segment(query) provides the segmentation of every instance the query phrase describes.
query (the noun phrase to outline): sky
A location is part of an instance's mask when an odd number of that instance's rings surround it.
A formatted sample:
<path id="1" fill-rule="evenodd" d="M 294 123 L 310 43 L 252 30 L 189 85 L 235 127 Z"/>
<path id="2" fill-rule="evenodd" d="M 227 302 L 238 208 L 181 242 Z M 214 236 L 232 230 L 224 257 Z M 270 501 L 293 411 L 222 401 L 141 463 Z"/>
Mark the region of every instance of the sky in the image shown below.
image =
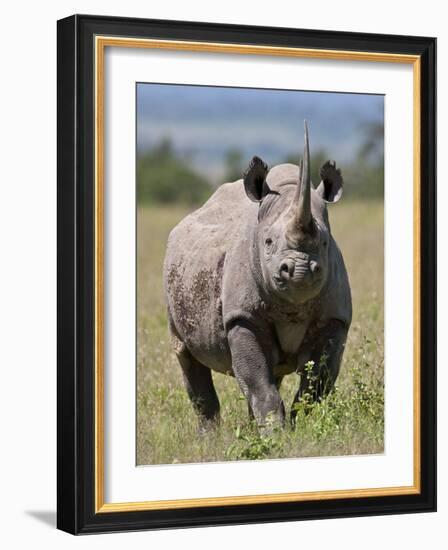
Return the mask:
<path id="1" fill-rule="evenodd" d="M 282 161 L 287 156 L 296 154 L 299 161 L 303 146 L 303 120 L 308 120 L 311 156 L 314 151 L 325 149 L 328 155 L 339 163 L 350 162 L 355 158 L 371 123 L 384 124 L 384 96 L 380 95 L 240 88 L 138 83 L 137 88 L 137 151 L 141 153 L 159 143 L 162 139 L 169 138 L 177 152 L 188 157 L 196 169 L 214 179 L 224 173 L 224 159 L 227 151 L 234 148 L 240 149 L 247 164 L 254 155 L 261 156 L 271 167 Z"/>

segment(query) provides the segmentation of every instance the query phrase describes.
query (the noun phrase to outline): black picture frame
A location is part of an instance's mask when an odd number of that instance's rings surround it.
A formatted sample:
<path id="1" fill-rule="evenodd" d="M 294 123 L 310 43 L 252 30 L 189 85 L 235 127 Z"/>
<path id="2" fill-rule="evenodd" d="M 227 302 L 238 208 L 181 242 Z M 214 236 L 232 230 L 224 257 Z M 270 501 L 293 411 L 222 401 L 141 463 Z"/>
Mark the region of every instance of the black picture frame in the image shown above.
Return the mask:
<path id="1" fill-rule="evenodd" d="M 57 527 L 74 534 L 150 529 L 254 523 L 436 511 L 436 145 L 436 38 L 201 23 L 77 15 L 58 21 L 58 87 L 57 91 L 58 139 L 58 247 L 58 308 L 57 459 Z M 95 240 L 95 199 L 94 40 L 97 35 L 282 47 L 386 53 L 419 56 L 421 75 L 420 100 L 420 217 L 421 221 L 420 290 L 421 300 L 420 323 L 421 396 L 420 417 L 420 492 L 416 494 L 377 496 L 320 500 L 152 510 L 119 511 L 96 513 L 95 508 L 95 415 L 94 336 L 95 286 L 94 282 Z"/>

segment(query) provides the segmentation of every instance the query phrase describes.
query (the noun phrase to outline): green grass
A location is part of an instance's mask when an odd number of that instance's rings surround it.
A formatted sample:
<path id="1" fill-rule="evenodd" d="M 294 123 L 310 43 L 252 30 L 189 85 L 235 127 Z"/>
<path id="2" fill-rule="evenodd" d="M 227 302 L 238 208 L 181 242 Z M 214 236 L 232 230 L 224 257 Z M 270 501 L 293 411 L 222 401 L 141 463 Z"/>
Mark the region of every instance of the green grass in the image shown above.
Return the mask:
<path id="1" fill-rule="evenodd" d="M 341 370 L 335 391 L 321 404 L 308 406 L 306 402 L 299 406 L 295 430 L 290 427 L 262 437 L 248 419 L 246 403 L 233 377 L 214 374 L 214 379 L 221 406 L 222 419 L 219 428 L 205 435 L 199 435 L 196 418 L 184 389 L 180 367 L 170 348 L 162 288 L 162 265 L 168 233 L 175 224 L 186 215 L 188 209 L 180 207 L 143 208 L 138 210 L 137 389 L 137 464 L 157 464 L 290 457 L 383 453 L 384 437 L 383 291 L 383 204 L 379 201 L 344 201 L 329 208 L 332 231 L 344 255 L 352 290 L 354 314 Z M 299 378 L 295 374 L 285 377 L 280 390 L 288 411 L 298 386 Z"/>

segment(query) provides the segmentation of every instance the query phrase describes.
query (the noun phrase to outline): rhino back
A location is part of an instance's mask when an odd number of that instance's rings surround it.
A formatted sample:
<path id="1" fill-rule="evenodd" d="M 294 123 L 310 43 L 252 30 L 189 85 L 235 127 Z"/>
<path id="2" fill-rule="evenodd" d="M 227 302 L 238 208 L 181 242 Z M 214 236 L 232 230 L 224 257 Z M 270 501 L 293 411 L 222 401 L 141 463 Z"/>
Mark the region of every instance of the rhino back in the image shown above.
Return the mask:
<path id="1" fill-rule="evenodd" d="M 164 284 L 170 322 L 175 333 L 197 359 L 211 368 L 221 371 L 230 371 L 231 361 L 222 319 L 222 283 L 226 257 L 234 244 L 241 240 L 241 219 L 249 215 L 249 210 L 257 207 L 245 197 L 242 180 L 236 182 L 222 185 L 202 207 L 187 216 L 170 233 L 164 265 Z"/>

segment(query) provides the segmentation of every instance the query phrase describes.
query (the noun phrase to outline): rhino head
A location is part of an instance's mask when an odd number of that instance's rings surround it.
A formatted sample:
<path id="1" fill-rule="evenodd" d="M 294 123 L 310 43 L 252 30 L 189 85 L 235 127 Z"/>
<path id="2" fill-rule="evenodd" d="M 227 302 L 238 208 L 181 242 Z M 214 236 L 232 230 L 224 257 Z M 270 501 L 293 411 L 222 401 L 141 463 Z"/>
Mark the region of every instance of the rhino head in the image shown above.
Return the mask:
<path id="1" fill-rule="evenodd" d="M 265 163 L 258 157 L 253 158 L 244 176 L 244 185 L 247 196 L 252 200 L 259 203 L 258 220 L 254 236 L 254 252 L 257 257 L 264 290 L 281 301 L 286 301 L 293 304 L 301 304 L 317 296 L 327 282 L 329 267 L 329 250 L 334 244 L 331 237 L 326 204 L 339 201 L 342 194 L 343 179 L 334 161 L 327 161 L 322 167 L 320 172 L 322 180 L 316 190 L 312 185 L 310 175 L 310 157 L 307 125 L 305 121 L 304 151 L 300 166 L 282 165 L 275 167 L 270 171 Z"/>

